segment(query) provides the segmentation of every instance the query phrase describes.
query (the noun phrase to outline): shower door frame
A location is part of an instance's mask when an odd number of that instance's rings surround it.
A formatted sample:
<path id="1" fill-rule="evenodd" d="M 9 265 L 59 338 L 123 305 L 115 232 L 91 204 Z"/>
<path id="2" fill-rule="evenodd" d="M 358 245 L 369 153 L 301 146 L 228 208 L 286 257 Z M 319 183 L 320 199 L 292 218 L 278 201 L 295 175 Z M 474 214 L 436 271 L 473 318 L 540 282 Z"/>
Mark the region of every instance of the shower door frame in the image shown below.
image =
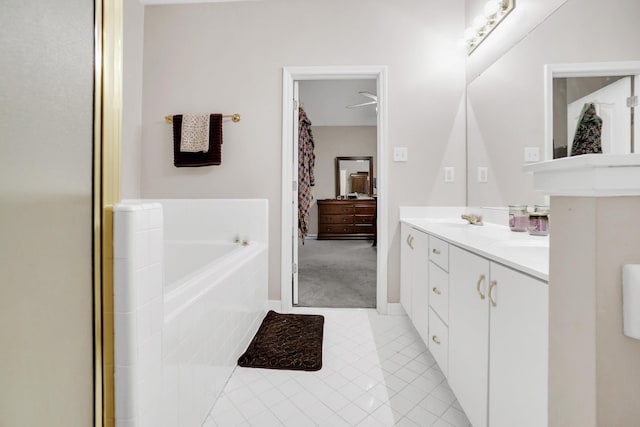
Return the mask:
<path id="1" fill-rule="evenodd" d="M 294 147 L 297 137 L 294 133 L 295 114 L 298 110 L 295 87 L 297 81 L 308 80 L 334 80 L 369 79 L 376 80 L 378 100 L 377 131 L 377 147 L 376 158 L 378 175 L 377 180 L 377 272 L 376 309 L 381 314 L 388 314 L 387 291 L 388 217 L 387 180 L 388 147 L 387 124 L 387 66 L 378 65 L 376 66 L 327 66 L 283 67 L 282 154 L 282 169 L 281 242 L 281 309 L 284 313 L 291 311 L 293 304 L 293 266 L 294 252 L 293 245 L 297 244 L 296 219 L 292 207 L 296 202 L 293 195 L 297 193 L 297 177 L 294 173 L 297 169 Z"/>

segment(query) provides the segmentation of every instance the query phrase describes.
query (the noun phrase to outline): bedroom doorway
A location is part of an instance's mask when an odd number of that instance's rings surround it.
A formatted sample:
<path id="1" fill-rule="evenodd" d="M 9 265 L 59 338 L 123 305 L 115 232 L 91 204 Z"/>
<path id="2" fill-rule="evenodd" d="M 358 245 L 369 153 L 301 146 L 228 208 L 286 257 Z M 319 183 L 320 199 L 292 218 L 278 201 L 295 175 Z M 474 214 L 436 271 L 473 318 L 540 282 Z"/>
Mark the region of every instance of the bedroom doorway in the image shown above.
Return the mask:
<path id="1" fill-rule="evenodd" d="M 387 305 L 386 260 L 387 247 L 386 234 L 376 230 L 386 230 L 387 216 L 384 191 L 386 180 L 384 168 L 386 147 L 385 124 L 386 67 L 297 67 L 283 69 L 283 199 L 282 222 L 282 311 L 289 311 L 292 306 L 375 307 L 381 313 L 386 313 Z M 308 221 L 308 233 L 303 246 L 298 229 L 298 108 L 301 102 L 312 123 L 312 132 L 317 148 L 316 178 Z M 338 163 L 337 158 L 355 157 L 351 163 Z M 332 92 L 347 94 L 333 97 Z M 351 113 L 362 118 L 353 120 Z M 333 106 L 329 98 L 338 104 Z M 345 107 L 364 104 L 354 108 Z M 369 121 L 362 119 L 368 115 Z"/>
<path id="2" fill-rule="evenodd" d="M 344 80 L 304 80 L 298 82 L 299 102 L 299 134 L 309 149 L 303 151 L 306 155 L 298 159 L 298 171 L 302 171 L 298 180 L 300 222 L 306 223 L 298 231 L 298 258 L 292 262 L 297 265 L 297 300 L 295 290 L 293 305 L 309 307 L 352 308 L 376 308 L 376 218 L 377 190 L 376 185 L 377 169 L 375 163 L 377 147 L 377 98 L 376 79 L 348 79 Z M 311 187 L 304 180 L 312 174 L 315 185 Z"/>

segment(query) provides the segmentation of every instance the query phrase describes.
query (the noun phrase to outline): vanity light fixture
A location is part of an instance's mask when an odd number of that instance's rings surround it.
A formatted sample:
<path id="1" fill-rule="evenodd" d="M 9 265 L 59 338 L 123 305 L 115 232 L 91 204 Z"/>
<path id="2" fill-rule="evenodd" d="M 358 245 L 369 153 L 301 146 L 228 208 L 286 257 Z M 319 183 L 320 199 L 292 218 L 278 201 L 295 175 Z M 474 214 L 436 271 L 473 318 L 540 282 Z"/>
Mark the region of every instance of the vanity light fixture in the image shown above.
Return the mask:
<path id="1" fill-rule="evenodd" d="M 470 55 L 481 43 L 515 7 L 515 0 L 490 0 L 484 5 L 483 14 L 475 17 L 470 27 L 465 30 L 464 36 L 468 55 Z"/>

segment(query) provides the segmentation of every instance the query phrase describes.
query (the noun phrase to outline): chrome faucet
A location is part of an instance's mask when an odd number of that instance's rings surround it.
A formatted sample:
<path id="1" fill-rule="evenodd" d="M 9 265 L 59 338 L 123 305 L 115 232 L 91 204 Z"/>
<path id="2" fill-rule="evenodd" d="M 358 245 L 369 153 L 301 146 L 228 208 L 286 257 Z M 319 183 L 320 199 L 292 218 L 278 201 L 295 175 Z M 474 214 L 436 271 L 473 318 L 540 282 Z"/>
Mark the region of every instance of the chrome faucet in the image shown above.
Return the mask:
<path id="1" fill-rule="evenodd" d="M 482 215 L 470 214 L 463 214 L 462 213 L 461 218 L 466 220 L 472 225 L 483 225 L 482 219 Z"/>

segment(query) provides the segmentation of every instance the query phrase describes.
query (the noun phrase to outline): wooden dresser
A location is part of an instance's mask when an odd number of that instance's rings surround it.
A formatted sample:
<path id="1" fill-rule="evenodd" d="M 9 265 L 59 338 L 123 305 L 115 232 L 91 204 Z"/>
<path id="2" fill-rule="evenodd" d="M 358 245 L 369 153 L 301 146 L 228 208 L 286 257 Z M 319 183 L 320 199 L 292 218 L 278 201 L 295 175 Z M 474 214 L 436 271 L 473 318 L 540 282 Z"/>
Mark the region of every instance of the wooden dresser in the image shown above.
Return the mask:
<path id="1" fill-rule="evenodd" d="M 376 240 L 376 198 L 372 199 L 358 199 L 344 200 L 326 199 L 317 201 L 318 207 L 318 239 L 372 239 Z"/>

